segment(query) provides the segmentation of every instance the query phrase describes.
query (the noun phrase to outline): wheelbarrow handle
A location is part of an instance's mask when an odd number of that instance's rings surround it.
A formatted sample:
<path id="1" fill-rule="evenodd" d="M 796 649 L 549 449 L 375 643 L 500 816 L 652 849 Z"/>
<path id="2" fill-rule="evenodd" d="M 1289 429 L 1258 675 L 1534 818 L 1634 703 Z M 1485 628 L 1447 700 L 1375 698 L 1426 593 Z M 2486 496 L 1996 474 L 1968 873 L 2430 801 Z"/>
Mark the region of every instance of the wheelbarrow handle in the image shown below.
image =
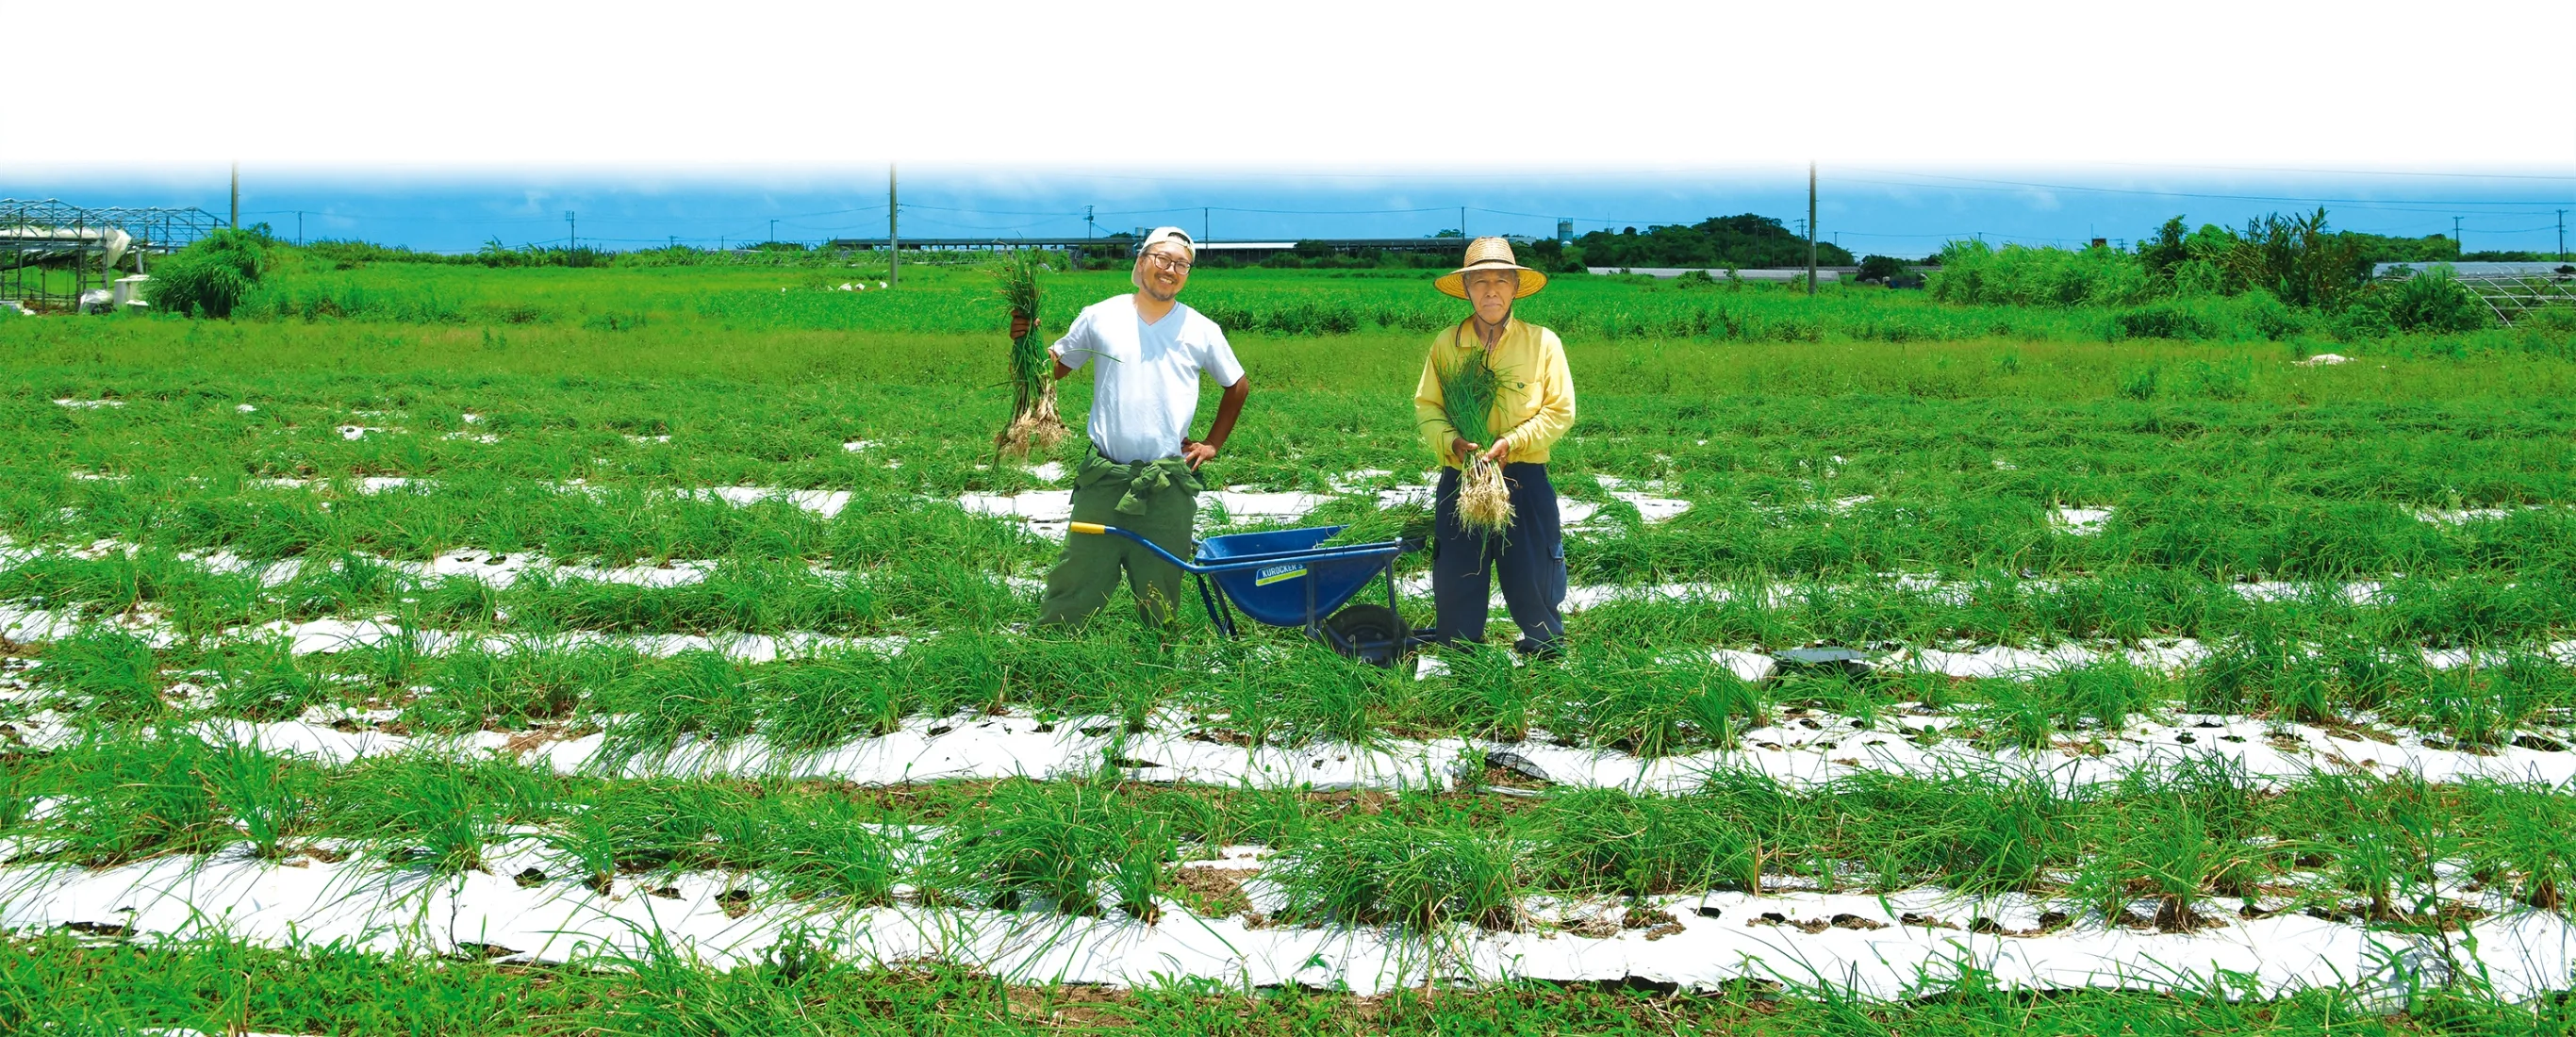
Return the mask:
<path id="1" fill-rule="evenodd" d="M 1113 535 L 1119 536 L 1145 547 L 1182 570 L 1195 574 L 1203 574 L 1211 571 L 1212 567 L 1201 566 L 1180 558 L 1135 532 L 1118 527 L 1098 523 L 1070 522 L 1067 527 L 1069 534 Z"/>
<path id="2" fill-rule="evenodd" d="M 1202 564 L 1184 560 L 1133 531 L 1098 523 L 1070 522 L 1067 527 L 1069 534 L 1117 535 L 1143 546 L 1186 572 L 1202 575 L 1253 570 L 1276 565 L 1396 554 L 1397 542 L 1351 545 L 1345 547 L 1286 552 L 1275 552 L 1241 558 L 1229 558 L 1214 564 Z"/>

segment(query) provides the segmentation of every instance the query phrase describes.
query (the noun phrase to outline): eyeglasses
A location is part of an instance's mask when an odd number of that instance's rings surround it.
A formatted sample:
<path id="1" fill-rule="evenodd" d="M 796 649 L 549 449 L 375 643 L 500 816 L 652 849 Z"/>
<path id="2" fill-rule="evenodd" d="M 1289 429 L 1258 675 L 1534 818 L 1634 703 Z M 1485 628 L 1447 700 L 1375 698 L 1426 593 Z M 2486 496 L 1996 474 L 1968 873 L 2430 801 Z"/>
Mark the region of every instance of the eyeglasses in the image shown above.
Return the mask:
<path id="1" fill-rule="evenodd" d="M 1175 259 L 1164 253 L 1147 253 L 1147 257 L 1165 269 L 1181 273 L 1187 273 L 1193 266 L 1192 262 Z"/>

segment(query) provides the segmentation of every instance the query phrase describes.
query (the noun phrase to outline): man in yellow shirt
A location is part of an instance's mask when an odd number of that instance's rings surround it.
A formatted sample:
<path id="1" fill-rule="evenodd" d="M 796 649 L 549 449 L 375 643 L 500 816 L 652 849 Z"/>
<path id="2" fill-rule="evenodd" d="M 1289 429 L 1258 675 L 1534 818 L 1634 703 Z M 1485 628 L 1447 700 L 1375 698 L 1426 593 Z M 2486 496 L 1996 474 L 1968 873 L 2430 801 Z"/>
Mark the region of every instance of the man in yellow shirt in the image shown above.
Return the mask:
<path id="1" fill-rule="evenodd" d="M 1505 238 L 1477 238 L 1467 249 L 1465 266 L 1435 281 L 1440 292 L 1471 301 L 1474 310 L 1464 321 L 1435 335 L 1416 393 L 1417 417 L 1426 445 L 1443 466 L 1437 486 L 1433 576 L 1437 637 L 1442 644 L 1473 644 L 1483 640 L 1490 587 L 1497 574 L 1510 616 L 1523 633 L 1515 648 L 1527 655 L 1554 656 L 1560 649 L 1566 570 L 1557 499 L 1545 467 L 1552 447 L 1574 423 L 1576 401 L 1562 343 L 1553 331 L 1514 319 L 1512 303 L 1545 287 L 1545 274 L 1518 264 Z M 1449 421 L 1439 374 L 1472 349 L 1483 349 L 1504 382 L 1493 406 L 1493 428 L 1508 429 L 1492 444 L 1477 444 Z M 1463 528 L 1457 514 L 1462 462 L 1478 453 L 1501 466 L 1512 506 L 1512 522 L 1501 535 L 1485 536 Z"/>

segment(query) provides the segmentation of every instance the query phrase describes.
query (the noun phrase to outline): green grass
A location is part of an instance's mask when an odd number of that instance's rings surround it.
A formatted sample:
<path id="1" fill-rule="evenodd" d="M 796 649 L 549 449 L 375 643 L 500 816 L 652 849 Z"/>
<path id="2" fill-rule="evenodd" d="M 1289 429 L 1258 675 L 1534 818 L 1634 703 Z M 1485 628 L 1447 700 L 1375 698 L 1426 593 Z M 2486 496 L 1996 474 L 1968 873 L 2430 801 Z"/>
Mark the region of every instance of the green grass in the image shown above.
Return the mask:
<path id="1" fill-rule="evenodd" d="M 2566 562 L 2576 520 L 2554 508 L 2450 525 L 2421 521 L 2407 509 L 2569 503 L 2571 415 L 2556 402 L 2426 385 L 2442 402 L 2050 403 L 2005 384 L 1952 401 L 1858 394 L 1630 395 L 1594 376 L 1584 382 L 1584 421 L 1553 466 L 1566 493 L 1602 499 L 1585 473 L 1664 479 L 1692 511 L 1621 537 L 1577 537 L 1568 561 L 1583 580 L 2007 568 L 2053 575 L 2131 567 L 2270 577 L 2512 570 Z M 982 471 L 990 411 L 1007 411 L 1007 397 L 984 388 L 867 384 L 761 393 L 759 420 L 719 391 L 507 377 L 462 390 L 435 376 L 365 380 L 367 395 L 342 395 L 340 377 L 206 376 L 181 389 L 126 384 L 129 408 L 74 412 L 47 401 L 102 387 L 27 390 L 0 403 L 25 428 L 47 430 L 0 458 L 12 475 L 0 512 L 14 536 L 84 542 L 106 536 L 270 557 L 362 548 L 409 558 L 460 545 L 612 560 L 810 555 L 837 546 L 865 552 L 926 535 L 1026 564 L 1046 554 L 914 497 L 1035 488 L 1017 469 Z M 1337 470 L 1421 471 L 1396 377 L 1374 394 L 1276 387 L 1266 370 L 1255 418 L 1212 471 L 1221 482 L 1317 490 Z M 653 489 L 728 485 L 824 487 L 857 494 L 861 514 L 835 545 L 824 519 L 657 496 Z M 297 492 L 250 485 L 251 478 L 397 475 L 436 481 L 418 493 Z M 2073 537 L 2051 529 L 2047 510 L 2062 503 L 2114 509 L 2102 534 Z M 331 428 L 354 420 L 407 430 L 348 443 Z M 658 429 L 674 443 L 637 447 L 622 437 Z M 599 498 L 548 488 L 575 479 L 598 485 Z M 64 480 L 64 471 L 119 473 L 126 481 Z M 440 437 L 469 430 L 502 437 L 495 445 Z M 886 446 L 849 454 L 839 444 L 864 437 Z M 232 413 L 239 400 L 266 401 L 253 415 Z M 359 409 L 400 411 L 400 418 L 357 418 Z M 1882 356 L 1842 361 L 1873 371 Z M 1088 406 L 1078 385 L 1067 406 Z M 2557 384 L 2535 371 L 2530 388 Z"/>
<path id="2" fill-rule="evenodd" d="M 2217 1033 L 2381 1037 L 2466 1033 L 2555 1033 L 2572 1025 L 2565 1003 L 2514 1005 L 2435 990 L 2418 997 L 2406 1012 L 2371 1008 L 2330 992 L 2239 1002 L 2217 991 L 2189 994 L 2005 991 L 1974 969 L 1905 1003 L 1868 1006 L 1840 996 L 1772 992 L 1752 983 L 1707 995 L 1605 985 L 1503 984 L 1477 991 L 1407 992 L 1368 998 L 1293 988 L 1249 990 L 1186 980 L 1129 991 L 1005 984 L 987 976 L 943 968 L 874 970 L 794 951 L 739 969 L 632 966 L 611 959 L 542 969 L 471 961 L 417 962 L 330 943 L 277 950 L 224 941 L 96 946 L 60 935 L 15 941 L 0 963 L 0 1024 L 27 1032 L 118 1032 L 153 1026 L 292 1033 L 681 1034 L 789 1032 L 819 1034 L 1133 1032 L 1143 1034 L 1532 1034 L 1728 1033 L 1794 1035 L 2125 1033 L 2156 1037 Z"/>
<path id="3" fill-rule="evenodd" d="M 1430 935 L 1457 928 L 1522 929 L 1542 925 L 1523 912 L 1531 894 L 1643 897 L 1725 889 L 1755 892 L 1792 878 L 1831 890 L 1885 893 L 1931 884 L 1978 897 L 2018 892 L 2079 903 L 2086 924 L 2129 924 L 2128 901 L 2158 897 L 2169 909 L 2136 923 L 2175 931 L 2239 909 L 2293 910 L 2408 931 L 2444 926 L 2444 898 L 2490 887 L 2532 907 L 2562 912 L 2575 854 L 2555 835 L 2576 819 L 2562 790 L 2477 780 L 2445 785 L 2318 772 L 2269 788 L 2215 762 L 2139 767 L 2111 786 L 2067 789 L 2037 775 L 1857 776 L 1793 793 L 1752 772 L 1714 771 L 1697 791 L 1668 797 L 1592 789 L 1518 798 L 1494 793 L 1362 794 L 1162 787 L 1097 779 L 936 783 L 863 790 L 826 782 L 571 777 L 513 763 L 412 752 L 334 766 L 169 732 L 152 741 L 94 741 L 40 756 L 7 755 L 0 834 L 23 837 L 20 860 L 96 867 L 243 845 L 269 859 L 322 846 L 355 847 L 372 867 L 480 871 L 505 832 L 530 829 L 577 867 L 535 879 L 601 888 L 612 878 L 701 870 L 778 879 L 768 896 L 811 909 L 890 903 L 900 895 L 930 903 L 1154 920 L 1176 892 L 1173 865 L 1229 844 L 1255 843 L 1276 849 L 1264 875 L 1281 888 L 1280 921 L 1397 927 Z"/>
<path id="4" fill-rule="evenodd" d="M 2409 725 L 2471 752 L 2565 734 L 2576 674 L 2538 649 L 2576 634 L 2576 343 L 2557 327 L 2342 341 L 2222 307 L 2183 315 L 2199 342 L 2135 338 L 2146 317 L 2118 309 L 1949 306 L 1902 291 L 1689 288 L 1616 277 L 1561 277 L 1521 312 L 1566 336 L 1583 415 L 1551 465 L 1557 485 L 1604 515 L 1567 544 L 1577 584 L 1712 583 L 1726 600 L 1619 602 L 1576 615 L 1561 664 L 1516 668 L 1496 652 L 1424 681 L 1348 664 L 1282 630 L 1224 643 L 1199 626 L 1166 638 L 1117 619 L 1072 636 L 1022 634 L 1035 604 L 1004 580 L 1041 573 L 1056 549 L 949 500 L 1043 486 L 989 448 L 1012 400 L 992 356 L 1006 316 L 978 269 L 920 268 L 895 292 L 819 291 L 871 270 L 755 266 L 509 270 L 285 257 L 233 321 L 0 319 L 0 602 L 102 620 L 79 636 L 0 652 L 35 659 L 34 698 L 0 705 L 10 720 L 55 707 L 86 737 L 68 748 L 0 752 L 0 828 L 64 867 L 241 849 L 279 859 L 331 842 L 377 865 L 462 875 L 527 837 L 566 862 L 542 881 L 596 889 L 688 870 L 740 875 L 778 905 L 830 912 L 909 901 L 1143 919 L 1195 897 L 1173 869 L 1213 845 L 1269 845 L 1290 922 L 1439 930 L 1533 927 L 1532 896 L 1649 897 L 1777 884 L 2044 895 L 2095 922 L 2182 930 L 2255 902 L 2428 935 L 2466 882 L 2565 912 L 2565 789 L 2315 774 L 2268 786 L 2212 766 L 2149 770 L 2099 788 L 2008 775 L 1854 776 L 1809 791 L 1729 770 L 1680 795 L 1467 789 L 1439 796 L 1164 787 L 1115 782 L 1116 746 L 1083 777 L 856 789 L 793 781 L 563 776 L 509 760 L 410 752 L 334 767 L 188 734 L 209 718 L 281 721 L 315 708 L 392 710 L 386 732 L 603 734 L 605 769 L 755 736 L 794 754 L 882 736 L 906 721 L 995 711 L 1265 748 L 1460 736 L 1504 744 L 1538 736 L 1658 758 L 1741 745 L 1745 731 L 1822 712 L 1872 725 L 1921 707 L 1960 721 L 1928 739 L 2081 752 L 2136 720 L 2192 708 L 2368 732 Z M 2373 1014 L 2325 993 L 2264 1000 L 2003 993 L 1970 976 L 1924 1000 L 1864 1006 L 1820 989 L 1704 998 L 1506 984 L 1419 1001 L 1177 986 L 1115 994 L 1015 987 L 936 969 L 872 973 L 793 950 L 733 974 L 677 957 L 540 970 L 375 958 L 339 947 L 85 946 L 40 936 L 0 960 L 0 1029 L 182 1025 L 310 1032 L 869 1032 L 872 1026 L 1010 1031 L 1079 1000 L 1082 1019 L 1178 1032 L 2466 1032 L 2564 1028 L 2563 1005 L 2512 1006 L 2436 991 L 2407 1014 Z M 1418 276 L 1208 269 L 1184 298 L 1224 325 L 1259 387 L 1212 481 L 1318 492 L 1350 470 L 1423 471 L 1408 398 L 1431 332 L 1463 314 Z M 1707 649 L 1835 644 L 2138 645 L 2188 636 L 2217 648 L 2212 660 L 2171 675 L 2110 662 L 2025 681 L 1795 675 L 1751 685 L 1707 661 Z M 805 633 L 918 637 L 899 654 L 835 650 L 764 663 L 563 642 L 424 653 L 407 644 L 298 657 L 249 633 L 264 622 L 374 617 L 411 631 L 597 637 Z M 713 563 L 703 582 L 659 590 L 565 579 L 414 578 L 399 565 L 466 548 L 597 564 Z M 841 515 L 688 497 L 724 485 L 847 492 Z M 1126 286 L 1115 271 L 1048 275 L 1047 324 Z M 1658 481 L 1690 511 L 1650 525 L 1587 476 Z M 1342 500 L 1311 517 L 1390 537 L 1425 517 Z M 2379 583 L 2378 596 L 2241 594 L 2246 579 Z M 274 585 L 200 561 L 212 551 L 301 566 Z M 2055 529 L 2057 506 L 2112 508 L 2097 535 Z M 2507 508 L 2498 519 L 2432 524 L 2414 509 Z M 2426 667 L 2424 647 L 2480 651 L 2478 666 Z M 1088 409 L 1088 380 L 1063 383 L 1066 413 Z M 417 480 L 397 492 L 360 492 L 371 475 Z M 170 631 L 160 647 L 105 620 Z M 2355 363 L 2292 366 L 2329 350 Z"/>
<path id="5" fill-rule="evenodd" d="M 393 616 L 389 629 L 509 637 L 426 655 L 408 639 L 301 657 L 246 627 L 157 649 L 137 635 L 105 627 L 39 649 L 38 689 L 82 723 L 106 726 L 184 716 L 284 720 L 322 704 L 395 709 L 406 727 L 428 732 L 605 726 L 614 759 L 652 759 L 681 736 L 727 740 L 757 733 L 789 752 L 814 751 L 887 733 L 906 718 L 990 710 L 1115 717 L 1131 734 L 1174 724 L 1249 745 L 1369 744 L 1385 737 L 1463 735 L 1515 743 L 1536 733 L 1649 758 L 1742 746 L 1742 732 L 1778 721 L 1782 707 L 1814 708 L 1869 724 L 1893 708 L 1930 708 L 1967 721 L 1954 735 L 1998 746 L 2093 740 L 2186 709 L 2328 725 L 2365 715 L 2482 751 L 2537 733 L 2557 739 L 2576 700 L 2576 674 L 2541 651 L 2543 640 L 2565 635 L 2563 596 L 2543 599 L 2543 615 L 2470 631 L 2422 628 L 2415 607 L 2252 601 L 2214 586 L 2209 609 L 2072 628 L 2040 622 L 2062 599 L 2043 594 L 1976 623 L 1922 594 L 1815 587 L 1775 605 L 1631 603 L 1580 614 L 1585 633 L 1557 666 L 1522 669 L 1501 656 L 1451 656 L 1448 674 L 1424 679 L 1343 661 L 1280 629 L 1232 643 L 1202 630 L 1170 643 L 1114 623 L 1080 635 L 1031 637 L 986 625 L 1027 620 L 1034 606 L 979 579 L 965 584 L 989 609 L 940 608 L 890 615 L 798 605 L 885 593 L 879 584 L 721 583 L 661 592 L 588 584 L 497 589 L 451 577 L 425 586 L 403 578 L 337 609 L 317 608 L 312 585 L 289 581 L 234 617 L 244 622 L 325 614 Z M 1829 642 L 1945 644 L 1952 638 L 2046 644 L 2078 639 L 2109 648 L 2180 635 L 2207 638 L 2209 658 L 2171 673 L 2112 659 L 2029 678 L 1956 678 L 1896 670 L 1867 678 L 1799 676 L 1753 685 L 1707 657 L 1709 647 Z M 667 656 L 642 644 L 569 645 L 547 637 L 730 632 L 926 635 L 895 652 L 868 646 L 830 647 L 761 664 L 694 649 Z M 2442 668 L 2420 658 L 2427 643 L 2478 652 L 2479 664 Z M 169 698 L 183 681 L 209 689 L 211 698 L 181 708 Z M 2474 583 L 2433 601 L 2485 596 L 2491 589 Z M 37 599 L 61 608 L 82 600 L 59 594 Z"/>

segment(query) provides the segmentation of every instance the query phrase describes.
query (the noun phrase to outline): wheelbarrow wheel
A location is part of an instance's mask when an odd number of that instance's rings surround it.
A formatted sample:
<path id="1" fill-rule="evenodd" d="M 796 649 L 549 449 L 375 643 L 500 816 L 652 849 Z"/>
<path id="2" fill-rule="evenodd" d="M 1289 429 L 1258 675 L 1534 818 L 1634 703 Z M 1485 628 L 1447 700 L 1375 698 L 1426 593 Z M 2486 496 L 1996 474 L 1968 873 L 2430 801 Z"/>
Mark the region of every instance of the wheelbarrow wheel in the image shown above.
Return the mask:
<path id="1" fill-rule="evenodd" d="M 1344 608 L 1328 618 L 1324 625 L 1330 644 L 1339 652 L 1351 658 L 1378 666 L 1393 666 L 1405 655 L 1406 641 L 1410 629 L 1395 610 L 1385 605 L 1356 604 Z"/>

